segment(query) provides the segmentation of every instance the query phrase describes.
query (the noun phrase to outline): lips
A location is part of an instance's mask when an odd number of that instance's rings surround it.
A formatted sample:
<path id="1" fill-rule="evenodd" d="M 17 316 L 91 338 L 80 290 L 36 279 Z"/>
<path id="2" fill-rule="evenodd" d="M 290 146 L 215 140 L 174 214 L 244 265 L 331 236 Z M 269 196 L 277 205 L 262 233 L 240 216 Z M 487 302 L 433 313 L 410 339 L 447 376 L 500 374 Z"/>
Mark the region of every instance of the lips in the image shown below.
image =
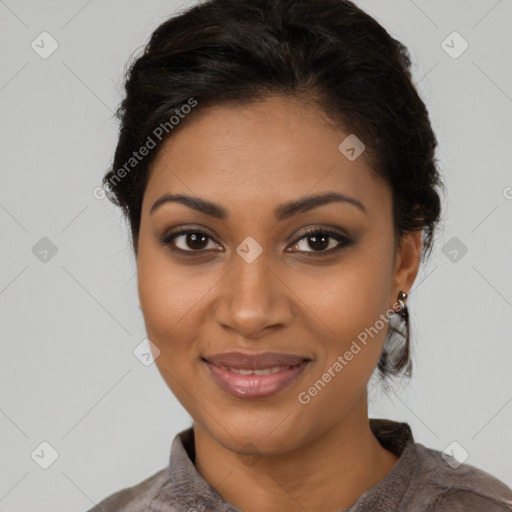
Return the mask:
<path id="1" fill-rule="evenodd" d="M 311 360 L 302 356 L 280 353 L 267 352 L 258 354 L 249 354 L 238 352 L 231 352 L 206 356 L 203 360 L 206 365 L 213 380 L 225 391 L 232 396 L 239 398 L 264 398 L 275 394 L 289 386 L 302 372 Z"/>
<path id="2" fill-rule="evenodd" d="M 228 352 L 205 357 L 204 359 L 218 367 L 225 367 L 237 369 L 258 370 L 279 367 L 288 367 L 298 365 L 309 358 L 301 356 L 282 353 L 267 352 L 256 354 L 250 354 L 239 352 Z"/>

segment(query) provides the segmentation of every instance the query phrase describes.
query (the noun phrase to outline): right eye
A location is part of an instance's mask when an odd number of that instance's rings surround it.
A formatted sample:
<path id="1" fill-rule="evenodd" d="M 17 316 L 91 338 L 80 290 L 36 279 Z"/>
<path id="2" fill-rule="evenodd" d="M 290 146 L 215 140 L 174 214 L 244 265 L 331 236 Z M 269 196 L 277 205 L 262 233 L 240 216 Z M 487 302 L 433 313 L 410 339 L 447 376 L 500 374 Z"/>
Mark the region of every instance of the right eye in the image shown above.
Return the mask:
<path id="1" fill-rule="evenodd" d="M 167 246 L 170 250 L 185 253 L 195 253 L 204 252 L 206 248 L 210 250 L 212 249 L 216 250 L 218 246 L 211 235 L 206 232 L 199 230 L 190 230 L 183 230 L 166 235 L 160 240 L 163 245 Z M 213 247 L 208 248 L 208 239 L 213 245 Z"/>

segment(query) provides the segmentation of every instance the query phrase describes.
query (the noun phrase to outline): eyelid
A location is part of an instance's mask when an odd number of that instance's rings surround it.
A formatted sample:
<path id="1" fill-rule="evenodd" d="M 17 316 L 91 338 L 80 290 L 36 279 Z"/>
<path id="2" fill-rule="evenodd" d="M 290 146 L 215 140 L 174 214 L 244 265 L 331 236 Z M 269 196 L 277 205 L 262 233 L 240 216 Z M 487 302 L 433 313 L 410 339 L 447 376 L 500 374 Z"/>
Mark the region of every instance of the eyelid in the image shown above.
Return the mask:
<path id="1" fill-rule="evenodd" d="M 292 251 L 295 252 L 315 256 L 324 256 L 331 255 L 339 250 L 349 246 L 354 242 L 349 237 L 343 234 L 336 229 L 328 227 L 317 226 L 304 230 L 290 245 L 295 245 L 303 239 L 316 234 L 323 234 L 330 238 L 337 240 L 338 244 L 336 247 L 326 250 L 320 251 Z"/>
<path id="2" fill-rule="evenodd" d="M 341 249 L 346 248 L 355 243 L 352 239 L 339 231 L 339 228 L 333 228 L 325 226 L 314 226 L 304 230 L 290 242 L 287 246 L 286 252 L 295 252 L 299 254 L 306 254 L 314 257 L 331 255 Z M 196 233 L 204 235 L 220 247 L 222 245 L 217 241 L 215 236 L 211 234 L 209 230 L 201 226 L 182 226 L 166 233 L 158 240 L 165 246 L 174 252 L 183 254 L 187 253 L 197 255 L 201 255 L 211 252 L 213 249 L 207 250 L 204 249 L 196 250 L 191 249 L 187 250 L 178 248 L 173 245 L 173 241 L 177 238 L 192 233 Z M 336 247 L 320 251 L 288 251 L 288 247 L 295 245 L 305 238 L 319 233 L 325 235 L 329 238 L 335 239 L 338 243 Z"/>
<path id="3" fill-rule="evenodd" d="M 218 245 L 221 245 L 217 241 L 214 235 L 212 235 L 208 229 L 201 227 L 187 226 L 181 227 L 164 233 L 163 237 L 158 237 L 159 241 L 164 245 L 169 247 L 172 251 L 183 253 L 195 253 L 200 254 L 208 251 L 202 250 L 184 250 L 173 246 L 172 243 L 176 238 L 192 233 L 196 233 L 200 234 L 205 235 L 212 241 Z"/>

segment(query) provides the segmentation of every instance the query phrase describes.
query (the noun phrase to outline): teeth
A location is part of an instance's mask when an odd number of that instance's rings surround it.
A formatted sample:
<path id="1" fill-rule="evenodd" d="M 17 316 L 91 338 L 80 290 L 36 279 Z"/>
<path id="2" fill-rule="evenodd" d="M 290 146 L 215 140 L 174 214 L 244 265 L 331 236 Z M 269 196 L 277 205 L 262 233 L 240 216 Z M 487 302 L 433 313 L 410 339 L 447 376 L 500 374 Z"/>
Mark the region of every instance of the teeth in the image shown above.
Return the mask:
<path id="1" fill-rule="evenodd" d="M 230 369 L 230 371 L 244 375 L 249 375 L 253 373 L 253 370 L 249 369 Z"/>
<path id="2" fill-rule="evenodd" d="M 267 375 L 279 372 L 291 368 L 288 366 L 281 367 L 275 367 L 257 370 L 249 369 L 230 368 L 226 367 L 219 367 L 222 369 L 231 371 L 231 372 L 243 375 L 249 375 L 253 374 L 258 375 Z"/>

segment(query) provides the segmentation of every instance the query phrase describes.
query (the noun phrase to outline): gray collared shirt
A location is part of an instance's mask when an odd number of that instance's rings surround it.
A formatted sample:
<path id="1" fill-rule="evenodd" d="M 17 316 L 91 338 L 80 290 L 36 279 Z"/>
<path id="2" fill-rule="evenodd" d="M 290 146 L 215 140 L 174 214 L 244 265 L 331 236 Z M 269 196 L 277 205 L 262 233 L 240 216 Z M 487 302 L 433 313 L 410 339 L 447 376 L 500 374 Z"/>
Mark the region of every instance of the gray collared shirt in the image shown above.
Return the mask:
<path id="1" fill-rule="evenodd" d="M 370 427 L 382 446 L 397 455 L 399 459 L 386 477 L 362 494 L 354 504 L 338 512 L 512 512 L 512 489 L 486 472 L 466 464 L 456 467 L 455 459 L 448 458 L 449 464 L 442 456 L 440 451 L 430 449 L 414 441 L 409 424 L 382 419 L 370 419 Z M 242 512 L 237 507 L 223 500 L 219 493 L 206 482 L 194 466 L 195 454 L 193 429 L 189 428 L 176 435 L 172 442 L 169 466 L 136 485 L 119 491 L 106 498 L 87 512 Z"/>

